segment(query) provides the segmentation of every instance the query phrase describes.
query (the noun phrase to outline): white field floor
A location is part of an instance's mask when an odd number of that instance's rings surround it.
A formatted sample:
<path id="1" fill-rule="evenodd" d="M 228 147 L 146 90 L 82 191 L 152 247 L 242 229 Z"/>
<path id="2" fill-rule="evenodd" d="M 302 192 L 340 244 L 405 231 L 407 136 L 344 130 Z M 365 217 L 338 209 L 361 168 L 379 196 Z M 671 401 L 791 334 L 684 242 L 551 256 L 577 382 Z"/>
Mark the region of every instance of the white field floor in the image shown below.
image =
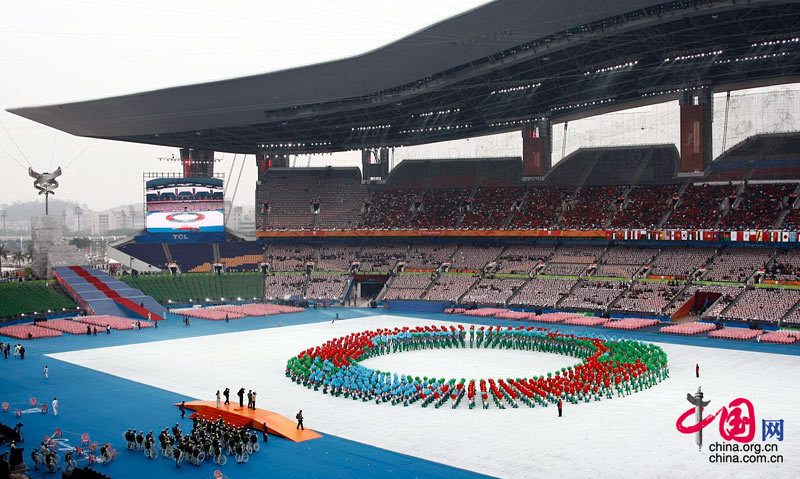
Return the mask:
<path id="1" fill-rule="evenodd" d="M 52 354 L 54 358 L 191 397 L 211 400 L 216 389 L 250 387 L 258 392 L 258 406 L 292 417 L 302 408 L 307 426 L 320 432 L 489 475 L 509 478 L 596 477 L 663 478 L 701 476 L 800 478 L 800 357 L 666 344 L 661 344 L 669 356 L 671 378 L 650 389 L 627 397 L 576 405 L 566 404 L 563 418 L 558 418 L 556 407 L 507 409 L 466 409 L 464 402 L 459 409 L 412 406 L 406 407 L 336 398 L 297 385 L 284 376 L 285 361 L 302 350 L 352 332 L 385 327 L 448 323 L 384 315 L 337 321 L 334 326 L 328 322 Z M 707 444 L 721 441 L 717 420 L 704 430 L 704 451 L 698 453 L 693 436 L 679 433 L 674 426 L 679 415 L 691 407 L 685 396 L 701 385 L 711 403 L 707 410 L 712 413 L 736 398 L 745 397 L 754 403 L 757 426 L 755 443 L 761 444 L 761 419 L 785 419 L 785 437 L 777 452 L 784 456 L 783 464 L 711 464 Z M 451 378 L 504 378 L 542 374 L 576 362 L 575 358 L 523 351 L 454 349 L 400 353 L 369 359 L 365 364 L 383 371 Z M 694 363 L 701 365 L 701 379 L 695 379 Z"/>

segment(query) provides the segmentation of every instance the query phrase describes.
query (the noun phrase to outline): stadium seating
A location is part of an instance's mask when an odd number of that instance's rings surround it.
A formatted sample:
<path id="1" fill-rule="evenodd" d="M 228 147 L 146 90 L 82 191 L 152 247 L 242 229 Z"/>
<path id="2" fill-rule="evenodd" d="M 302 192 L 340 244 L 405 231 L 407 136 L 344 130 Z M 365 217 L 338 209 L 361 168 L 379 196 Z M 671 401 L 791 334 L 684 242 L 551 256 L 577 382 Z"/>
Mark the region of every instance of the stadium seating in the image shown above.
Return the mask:
<path id="1" fill-rule="evenodd" d="M 535 315 L 531 316 L 530 320 L 533 321 L 548 323 L 562 323 L 568 319 L 576 318 L 583 315 L 575 313 L 557 312 L 552 313 L 547 313 L 539 315 Z"/>
<path id="2" fill-rule="evenodd" d="M 727 327 L 711 331 L 708 335 L 709 338 L 714 338 L 734 340 L 751 340 L 762 334 L 762 330 L 731 327 Z"/>
<path id="3" fill-rule="evenodd" d="M 715 325 L 711 323 L 704 323 L 696 322 L 694 323 L 686 323 L 662 327 L 659 330 L 660 333 L 690 336 L 704 333 L 716 329 Z"/>
<path id="4" fill-rule="evenodd" d="M 170 244 L 169 249 L 173 259 L 178 265 L 182 272 L 189 272 L 193 269 L 205 263 L 212 263 L 214 259 L 213 246 L 209 243 L 196 243 L 194 244 Z"/>
<path id="5" fill-rule="evenodd" d="M 603 264 L 628 265 L 640 265 L 648 264 L 653 257 L 658 253 L 658 249 L 649 247 L 621 246 L 615 246 L 608 249 L 606 253 L 602 256 L 600 263 Z"/>
<path id="6" fill-rule="evenodd" d="M 413 214 L 412 210 L 414 203 L 419 197 L 419 192 L 415 190 L 385 190 L 374 192 L 370 199 L 369 208 L 363 220 L 363 227 L 369 229 L 405 229 L 409 227 L 409 220 Z"/>
<path id="7" fill-rule="evenodd" d="M 555 263 L 548 263 L 544 269 L 542 274 L 562 276 L 579 276 L 585 272 L 587 268 L 587 264 L 556 263 Z"/>
<path id="8" fill-rule="evenodd" d="M 749 277 L 758 269 L 764 268 L 765 264 L 770 260 L 775 250 L 767 249 L 739 248 L 727 248 L 719 251 L 717 255 L 708 266 L 709 270 L 703 279 L 709 281 L 746 282 Z"/>
<path id="9" fill-rule="evenodd" d="M 220 275 L 214 274 L 150 275 L 126 276 L 118 276 L 120 280 L 152 297 L 162 304 L 170 302 L 176 303 L 195 302 L 203 302 L 207 298 L 218 300 L 222 298 L 233 299 L 238 297 L 247 298 L 262 298 L 264 294 L 263 274 L 259 273 L 225 273 Z"/>
<path id="10" fill-rule="evenodd" d="M 387 272 L 393 270 L 398 261 L 404 259 L 407 248 L 406 246 L 390 246 L 374 245 L 372 246 L 365 246 L 358 255 L 359 265 L 359 270 L 363 272 L 375 272 L 380 271 Z"/>
<path id="11" fill-rule="evenodd" d="M 777 324 L 780 319 L 787 314 L 792 307 L 800 301 L 800 290 L 758 288 L 744 291 L 737 301 L 724 314 L 724 319 L 742 321 L 755 320 Z"/>
<path id="12" fill-rule="evenodd" d="M 503 228 L 510 214 L 514 202 L 524 197 L 526 191 L 522 188 L 479 188 L 469 204 L 470 206 L 464 217 L 461 227 L 464 229 L 484 229 L 495 230 Z"/>
<path id="13" fill-rule="evenodd" d="M 578 229 L 582 230 L 593 229 L 602 229 L 610 218 L 614 216 L 616 202 L 627 188 L 619 186 L 588 186 L 580 189 L 572 204 L 564 214 L 559 224 L 560 229 Z"/>
<path id="14" fill-rule="evenodd" d="M 759 342 L 765 342 L 783 344 L 792 344 L 798 341 L 798 333 L 794 331 L 772 331 L 764 334 L 759 338 Z"/>
<path id="15" fill-rule="evenodd" d="M 168 261 L 161 243 L 128 243 L 115 247 L 119 250 L 133 257 L 151 265 L 162 268 L 166 268 Z"/>
<path id="16" fill-rule="evenodd" d="M 608 322 L 602 325 L 606 328 L 621 330 L 636 330 L 654 326 L 658 324 L 658 320 L 653 319 L 635 318 L 625 318 L 620 320 Z"/>
<path id="17" fill-rule="evenodd" d="M 181 308 L 177 309 L 173 309 L 171 313 L 184 316 L 215 321 L 222 321 L 228 319 L 239 319 L 245 317 L 246 315 L 241 313 L 233 312 L 222 309 L 206 308 Z"/>
<path id="18" fill-rule="evenodd" d="M 733 230 L 764 229 L 771 229 L 785 207 L 787 196 L 795 190 L 797 184 L 749 184 L 740 197 L 737 208 L 732 210 L 722 218 L 722 228 Z"/>
<path id="19" fill-rule="evenodd" d="M 564 319 L 564 324 L 579 326 L 587 326 L 589 327 L 602 326 L 611 321 L 607 318 L 588 316 L 577 316 Z"/>
<path id="20" fill-rule="evenodd" d="M 0 335 L 22 340 L 31 339 L 37 339 L 61 336 L 63 332 L 56 330 L 42 327 L 31 324 L 19 324 L 15 325 L 0 327 Z"/>
<path id="21" fill-rule="evenodd" d="M 678 279 L 686 279 L 696 270 L 707 263 L 709 258 L 714 255 L 716 249 L 708 247 L 698 247 L 694 248 L 686 247 L 664 247 L 657 257 L 650 264 L 650 268 L 648 272 L 649 276 L 665 276 L 674 277 Z"/>
<path id="22" fill-rule="evenodd" d="M 576 280 L 551 278 L 541 278 L 537 277 L 530 280 L 510 300 L 510 305 L 550 308 L 554 307 L 558 301 L 564 297 L 575 284 Z"/>
<path id="23" fill-rule="evenodd" d="M 425 294 L 423 299 L 434 301 L 447 301 L 456 302 L 477 280 L 476 276 L 466 275 L 443 275 L 434 281 L 432 286 Z"/>
<path id="24" fill-rule="evenodd" d="M 132 330 L 138 327 L 143 328 L 149 328 L 154 327 L 154 324 L 150 322 L 142 320 L 134 320 L 130 318 L 124 317 L 104 315 L 97 315 L 93 316 L 83 316 L 74 318 L 84 324 L 83 329 L 84 334 L 86 329 L 85 325 L 90 325 L 95 326 L 98 328 L 104 328 L 107 326 L 115 330 Z M 82 334 L 79 330 L 77 334 Z"/>
<path id="25" fill-rule="evenodd" d="M 564 201 L 575 190 L 571 188 L 560 188 L 538 187 L 528 189 L 527 195 L 524 198 L 518 211 L 514 212 L 509 229 L 551 229 L 555 228 L 556 219 Z"/>
<path id="26" fill-rule="evenodd" d="M 314 222 L 316 229 L 354 229 L 359 225 L 361 215 L 367 195 L 367 188 L 360 180 L 359 172 L 355 169 L 330 169 L 322 173 L 318 187 L 317 199 L 319 203 L 319 210 Z"/>
<path id="27" fill-rule="evenodd" d="M 683 283 L 676 284 L 647 282 L 640 282 L 633 285 L 630 290 L 624 292 L 614 305 L 613 309 L 628 312 L 634 312 L 655 314 L 659 314 L 673 299 L 683 288 Z"/>
<path id="28" fill-rule="evenodd" d="M 307 287 L 306 298 L 310 300 L 332 300 L 337 301 L 341 300 L 345 292 L 349 279 L 349 275 L 333 274 L 328 274 L 322 275 L 314 274 L 309 278 Z"/>
<path id="29" fill-rule="evenodd" d="M 618 281 L 598 281 L 590 280 L 581 282 L 575 290 L 559 304 L 560 307 L 571 309 L 579 309 L 604 310 L 611 305 L 614 299 L 622 293 L 628 285 L 624 282 Z"/>
<path id="30" fill-rule="evenodd" d="M 264 252 L 264 246 L 256 242 L 221 242 L 219 246 L 220 261 L 224 264 L 227 271 L 252 271 L 257 269 L 263 260 Z"/>
<path id="31" fill-rule="evenodd" d="M 76 308 L 76 304 L 62 292 L 54 281 L 33 281 L 22 283 L 12 282 L 0 283 L 0 317 L 16 317 L 23 314 L 31 315 L 35 312 L 41 314 L 48 310 L 55 311 L 67 310 Z"/>
<path id="32" fill-rule="evenodd" d="M 507 247 L 497 260 L 499 273 L 527 274 L 535 268 L 539 264 L 543 262 L 553 253 L 554 249 L 553 245 L 516 245 Z"/>
<path id="33" fill-rule="evenodd" d="M 463 245 L 456 251 L 451 260 L 451 269 L 462 270 L 482 270 L 485 265 L 489 262 L 495 260 L 503 248 L 500 246 L 493 246 Z"/>
<path id="34" fill-rule="evenodd" d="M 618 212 L 610 224 L 610 228 L 653 229 L 659 224 L 661 219 L 672 207 L 673 196 L 677 193 L 679 185 L 664 185 L 662 186 L 641 186 L 633 187 L 628 195 L 624 209 Z"/>
<path id="35" fill-rule="evenodd" d="M 736 193 L 736 185 L 705 185 L 692 185 L 688 187 L 681 197 L 680 201 L 664 225 L 666 228 L 685 229 L 711 229 L 720 217 L 722 201 Z"/>
<path id="36" fill-rule="evenodd" d="M 792 231 L 800 231 L 800 208 L 796 209 L 791 209 L 785 217 L 781 225 L 781 229 Z"/>
<path id="37" fill-rule="evenodd" d="M 406 269 L 413 269 L 432 270 L 438 268 L 443 262 L 448 261 L 456 249 L 456 245 L 412 245 L 406 256 L 405 265 Z"/>
<path id="38" fill-rule="evenodd" d="M 597 258 L 601 256 L 605 250 L 605 246 L 591 246 L 565 245 L 557 248 L 551 257 L 550 262 L 559 263 L 567 263 L 588 264 L 596 262 Z"/>
<path id="39" fill-rule="evenodd" d="M 501 305 L 505 303 L 513 293 L 517 289 L 525 282 L 523 279 L 506 278 L 497 278 L 491 279 L 487 278 L 483 278 L 462 298 L 461 302 L 468 304 L 474 303 L 477 304 L 486 304 Z"/>
<path id="40" fill-rule="evenodd" d="M 264 297 L 267 299 L 282 299 L 294 297 L 299 298 L 303 296 L 305 285 L 305 275 L 299 274 L 273 274 L 265 276 Z"/>
<path id="41" fill-rule="evenodd" d="M 257 188 L 257 196 L 260 204 L 268 203 L 269 211 L 265 222 L 262 218 L 266 215 L 258 214 L 260 229 L 309 229 L 313 220 L 312 207 L 312 201 L 319 199 L 318 195 L 320 176 L 325 169 L 312 168 L 280 169 L 273 168 L 268 170 L 266 175 L 261 179 L 261 184 Z M 292 194 L 287 194 L 290 190 Z"/>
<path id="42" fill-rule="evenodd" d="M 644 248 L 624 246 L 617 246 L 609 248 L 599 261 L 597 270 L 594 275 L 604 277 L 613 277 L 630 278 L 636 273 L 656 255 L 658 250 L 654 248 Z"/>
<path id="43" fill-rule="evenodd" d="M 403 274 L 395 277 L 392 281 L 383 299 L 385 300 L 406 299 L 420 299 L 425 290 L 431 282 L 431 277 L 427 274 Z"/>
<path id="44" fill-rule="evenodd" d="M 426 191 L 421 202 L 421 210 L 414 216 L 410 219 L 409 226 L 413 229 L 426 229 L 430 230 L 443 229 L 452 229 L 458 227 L 464 211 L 464 205 L 470 193 L 470 189 L 439 189 Z"/>
<path id="45" fill-rule="evenodd" d="M 55 330 L 74 335 L 83 335 L 87 334 L 87 324 L 77 320 L 81 318 L 75 318 L 71 319 L 54 319 L 35 322 L 36 326 L 42 327 Z"/>
<path id="46" fill-rule="evenodd" d="M 765 279 L 779 281 L 788 281 L 795 282 L 800 281 L 800 251 L 792 249 L 786 250 L 778 250 L 774 260 L 766 269 Z"/>
<path id="47" fill-rule="evenodd" d="M 325 245 L 317 249 L 318 258 L 316 260 L 315 269 L 319 271 L 342 271 L 346 272 L 350 270 L 350 266 L 356 259 L 360 248 L 356 246 Z"/>
<path id="48" fill-rule="evenodd" d="M 305 271 L 306 262 L 312 260 L 312 246 L 296 244 L 291 246 L 281 245 L 268 245 L 267 250 L 268 261 L 270 262 L 272 271 Z"/>

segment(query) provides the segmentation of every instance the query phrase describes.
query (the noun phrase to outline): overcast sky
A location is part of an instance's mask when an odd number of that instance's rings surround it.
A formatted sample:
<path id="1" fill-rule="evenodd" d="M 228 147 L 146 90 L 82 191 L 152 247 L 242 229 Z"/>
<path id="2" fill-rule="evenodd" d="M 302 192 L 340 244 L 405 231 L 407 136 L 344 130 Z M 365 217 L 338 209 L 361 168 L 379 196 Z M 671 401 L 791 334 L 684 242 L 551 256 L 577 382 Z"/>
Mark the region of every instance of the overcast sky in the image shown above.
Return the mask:
<path id="1" fill-rule="evenodd" d="M 4 7 L 0 22 L 0 170 L 3 174 L 0 205 L 18 200 L 39 199 L 26 172 L 29 165 L 40 172 L 65 167 L 57 197 L 85 203 L 94 210 L 142 201 L 142 172 L 179 172 L 179 162 L 161 162 L 157 158 L 178 155 L 177 149 L 74 137 L 5 112 L 6 108 L 69 102 L 266 72 L 361 54 L 445 19 L 481 5 L 487 0 L 169 0 L 1 0 Z M 615 146 L 635 144 L 674 143 L 678 141 L 678 107 L 675 101 L 634 110 L 623 111 L 570 123 L 568 132 L 561 123 L 553 128 L 553 163 L 582 146 Z M 715 99 L 714 155 L 720 155 L 723 145 L 731 146 L 756 133 L 800 130 L 800 84 L 733 93 L 727 116 L 724 92 Z M 489 137 L 406 148 L 396 151 L 394 160 L 452 157 L 520 156 L 519 132 Z M 297 158 L 296 166 L 360 165 L 360 154 L 355 152 Z M 253 158 L 247 158 L 234 203 L 253 206 L 256 170 Z M 241 155 L 232 171 L 233 155 L 218 153 L 217 171 L 228 175 L 227 199 L 231 199 L 241 163 Z"/>
<path id="2" fill-rule="evenodd" d="M 0 25 L 0 120 L 12 138 L 0 127 L 0 167 L 3 173 L 0 204 L 38 198 L 26 170 L 30 164 L 39 172 L 69 165 L 61 178 L 57 196 L 85 203 L 95 210 L 142 201 L 142 172 L 147 171 L 178 171 L 178 163 L 160 162 L 156 158 L 177 155 L 177 149 L 74 137 L 5 112 L 6 108 L 68 102 L 266 72 L 349 56 L 369 51 L 441 20 L 488 2 L 484 0 L 190 0 L 4 0 Z M 252 205 L 255 182 L 255 163 L 251 160 L 246 163 L 235 203 Z M 229 173 L 233 155 L 218 155 L 226 160 L 216 170 Z M 335 160 L 356 163 L 361 159 L 356 152 Z M 312 158 L 319 165 L 333 161 L 328 157 Z M 233 176 L 238 176 L 239 159 Z"/>

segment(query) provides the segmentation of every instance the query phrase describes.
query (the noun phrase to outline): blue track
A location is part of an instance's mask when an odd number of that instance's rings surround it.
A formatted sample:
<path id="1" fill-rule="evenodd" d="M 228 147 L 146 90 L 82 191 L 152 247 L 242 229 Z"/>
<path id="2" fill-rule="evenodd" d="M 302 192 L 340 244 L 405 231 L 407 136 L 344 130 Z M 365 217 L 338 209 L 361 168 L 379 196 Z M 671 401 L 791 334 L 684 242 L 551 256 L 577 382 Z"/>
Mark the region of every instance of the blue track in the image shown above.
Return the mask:
<path id="1" fill-rule="evenodd" d="M 49 405 L 54 396 L 59 396 L 60 415 L 26 414 L 22 416 L 26 462 L 45 434 L 51 434 L 58 426 L 74 444 L 82 433 L 88 433 L 93 440 L 112 443 L 122 453 L 113 464 L 93 466 L 114 479 L 133 478 L 156 479 L 178 477 L 211 478 L 217 468 L 232 479 L 271 477 L 294 478 L 322 477 L 333 478 L 473 478 L 486 476 L 340 438 L 321 431 L 323 438 L 302 443 L 295 443 L 272 436 L 267 447 L 255 454 L 246 465 L 239 465 L 231 458 L 223 468 L 207 463 L 198 468 L 187 464 L 180 469 L 162 458 L 152 461 L 125 449 L 121 433 L 128 427 L 152 429 L 156 432 L 179 421 L 184 432 L 192 428 L 188 418 L 181 421 L 173 403 L 191 399 L 166 391 L 45 357 L 49 353 L 259 329 L 279 321 L 284 326 L 329 321 L 335 310 L 344 319 L 388 313 L 380 310 L 337 309 L 333 310 L 314 310 L 277 317 L 277 321 L 266 323 L 258 318 L 238 319 L 229 323 L 197 320 L 185 328 L 173 315 L 157 329 L 118 332 L 94 337 L 65 335 L 61 337 L 24 342 L 27 351 L 25 360 L 0 358 L 0 402 L 9 402 L 12 408 L 25 408 L 31 396 Z M 681 344 L 796 355 L 800 353 L 800 347 L 665 335 L 652 332 L 621 332 L 592 328 L 557 326 L 561 331 Z M 429 313 L 389 312 L 388 314 L 427 319 L 508 326 L 519 326 L 520 322 Z M 0 421 L 11 427 L 19 421 L 12 413 L 0 414 Z M 43 366 L 50 366 L 50 380 L 43 379 Z M 170 368 L 169 351 L 164 352 L 164 368 Z M 49 474 L 53 479 L 61 475 Z"/>

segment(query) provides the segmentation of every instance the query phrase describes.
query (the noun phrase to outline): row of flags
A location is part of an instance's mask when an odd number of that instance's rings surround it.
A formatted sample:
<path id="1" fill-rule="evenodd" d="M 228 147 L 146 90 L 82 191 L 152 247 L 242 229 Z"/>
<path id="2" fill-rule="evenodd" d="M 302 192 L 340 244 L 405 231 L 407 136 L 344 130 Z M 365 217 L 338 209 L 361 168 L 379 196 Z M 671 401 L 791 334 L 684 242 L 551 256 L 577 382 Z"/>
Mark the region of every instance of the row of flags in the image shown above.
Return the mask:
<path id="1" fill-rule="evenodd" d="M 619 231 L 606 231 L 606 239 L 627 240 L 681 241 L 709 241 L 754 242 L 787 242 L 791 243 L 798 242 L 798 233 L 794 231 L 770 230 L 736 231 L 696 230 L 623 230 Z"/>

